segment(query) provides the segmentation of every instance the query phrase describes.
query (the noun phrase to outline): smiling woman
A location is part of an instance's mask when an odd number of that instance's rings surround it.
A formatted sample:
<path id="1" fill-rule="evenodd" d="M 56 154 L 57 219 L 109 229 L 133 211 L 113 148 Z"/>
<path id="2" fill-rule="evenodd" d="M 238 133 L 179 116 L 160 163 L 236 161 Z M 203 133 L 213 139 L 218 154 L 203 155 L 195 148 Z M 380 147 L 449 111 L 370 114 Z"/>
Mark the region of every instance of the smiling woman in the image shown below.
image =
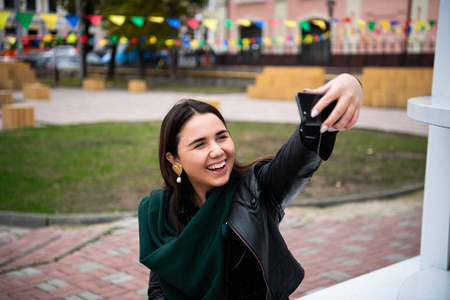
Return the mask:
<path id="1" fill-rule="evenodd" d="M 357 80 L 350 75 L 341 75 L 313 92 L 320 92 L 325 94 L 314 108 L 320 111 L 332 100 L 337 100 L 336 110 L 323 124 L 305 134 L 301 125 L 274 156 L 263 156 L 248 164 L 241 164 L 235 160 L 235 146 L 222 115 L 217 109 L 206 103 L 194 100 L 181 100 L 168 112 L 161 125 L 159 152 L 159 161 L 165 189 L 155 190 L 141 201 L 139 208 L 140 261 L 151 270 L 148 293 L 149 299 L 287 299 L 303 280 L 304 270 L 289 251 L 278 227 L 286 207 L 306 185 L 322 162 L 331 155 L 338 130 L 351 128 L 357 119 L 362 99 L 362 89 Z"/>

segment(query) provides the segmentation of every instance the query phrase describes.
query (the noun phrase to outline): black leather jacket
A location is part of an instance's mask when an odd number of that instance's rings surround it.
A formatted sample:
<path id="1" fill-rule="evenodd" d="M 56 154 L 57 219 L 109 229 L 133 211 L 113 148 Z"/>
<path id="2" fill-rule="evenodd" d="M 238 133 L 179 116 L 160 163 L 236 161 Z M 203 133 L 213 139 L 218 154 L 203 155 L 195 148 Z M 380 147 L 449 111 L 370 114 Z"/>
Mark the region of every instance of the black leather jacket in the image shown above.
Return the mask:
<path id="1" fill-rule="evenodd" d="M 304 278 L 304 270 L 290 252 L 279 230 L 279 225 L 284 215 L 284 210 L 309 181 L 324 159 L 328 159 L 333 149 L 336 133 L 330 133 L 318 134 L 318 129 L 313 130 L 317 132 L 305 134 L 304 129 L 299 127 L 287 142 L 282 146 L 273 160 L 268 163 L 258 163 L 240 179 L 233 198 L 229 215 L 228 224 L 249 248 L 253 253 L 262 267 L 267 288 L 267 299 L 286 299 L 298 286 Z M 151 272 L 150 276 L 148 293 L 149 299 L 165 299 L 160 287 L 157 274 Z"/>

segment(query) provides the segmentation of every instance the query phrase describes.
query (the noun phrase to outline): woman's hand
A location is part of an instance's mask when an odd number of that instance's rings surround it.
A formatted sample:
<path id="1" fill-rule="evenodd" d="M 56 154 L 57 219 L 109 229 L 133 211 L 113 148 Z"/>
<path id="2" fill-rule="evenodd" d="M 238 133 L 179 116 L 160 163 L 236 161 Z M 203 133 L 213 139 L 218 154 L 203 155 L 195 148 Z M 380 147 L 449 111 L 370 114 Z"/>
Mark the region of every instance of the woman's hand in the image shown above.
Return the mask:
<path id="1" fill-rule="evenodd" d="M 321 132 L 343 130 L 352 128 L 354 126 L 358 119 L 363 97 L 362 87 L 359 81 L 353 76 L 349 74 L 341 74 L 324 85 L 315 89 L 305 89 L 304 92 L 311 93 L 325 94 L 313 108 L 311 115 L 313 117 L 317 116 L 327 105 L 337 99 L 337 103 L 335 108 L 330 115 L 324 122 L 321 127 Z"/>

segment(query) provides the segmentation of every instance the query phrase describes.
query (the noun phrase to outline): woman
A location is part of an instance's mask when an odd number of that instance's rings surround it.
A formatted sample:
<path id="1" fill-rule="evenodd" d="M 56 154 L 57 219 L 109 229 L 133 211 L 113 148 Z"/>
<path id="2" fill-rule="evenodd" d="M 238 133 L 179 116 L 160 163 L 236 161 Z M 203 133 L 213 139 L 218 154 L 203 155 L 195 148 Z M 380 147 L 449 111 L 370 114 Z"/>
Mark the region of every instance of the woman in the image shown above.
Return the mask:
<path id="1" fill-rule="evenodd" d="M 305 134 L 301 125 L 274 157 L 264 156 L 249 164 L 243 164 L 235 161 L 235 147 L 222 116 L 215 108 L 205 103 L 193 100 L 181 100 L 171 109 L 162 122 L 159 151 L 160 166 L 165 185 L 164 189 L 154 191 L 140 202 L 139 210 L 140 261 L 151 270 L 148 293 L 150 299 L 287 299 L 303 280 L 304 270 L 289 251 L 279 231 L 278 227 L 284 215 L 284 209 L 308 182 L 323 160 L 328 159 L 332 151 L 337 131 L 351 128 L 356 123 L 362 101 L 362 90 L 357 78 L 347 74 L 342 74 L 318 89 L 307 91 L 326 94 L 313 109 L 312 114 L 320 113 L 328 104 L 337 99 L 337 105 L 329 117 L 316 132 Z"/>

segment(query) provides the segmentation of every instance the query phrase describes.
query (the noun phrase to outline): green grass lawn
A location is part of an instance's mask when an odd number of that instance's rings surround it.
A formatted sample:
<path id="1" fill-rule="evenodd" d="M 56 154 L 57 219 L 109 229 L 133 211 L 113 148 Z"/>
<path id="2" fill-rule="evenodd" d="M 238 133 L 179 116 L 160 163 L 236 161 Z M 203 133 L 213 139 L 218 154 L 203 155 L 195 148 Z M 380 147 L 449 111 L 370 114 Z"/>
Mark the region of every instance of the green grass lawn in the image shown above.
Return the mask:
<path id="1" fill-rule="evenodd" d="M 43 128 L 33 128 L 0 132 L 0 210 L 28 212 L 54 213 L 101 212 L 136 210 L 140 200 L 153 189 L 161 186 L 157 154 L 160 123 L 106 123 L 66 126 L 54 126 Z M 334 153 L 328 162 L 324 163 L 300 196 L 307 198 L 362 193 L 384 190 L 424 181 L 427 138 L 358 130 L 350 130 L 339 134 Z M 237 158 L 241 161 L 249 161 L 263 154 L 275 154 L 277 150 L 290 136 L 295 129 L 296 125 L 249 123 L 238 122 L 227 124 L 236 145 Z"/>

